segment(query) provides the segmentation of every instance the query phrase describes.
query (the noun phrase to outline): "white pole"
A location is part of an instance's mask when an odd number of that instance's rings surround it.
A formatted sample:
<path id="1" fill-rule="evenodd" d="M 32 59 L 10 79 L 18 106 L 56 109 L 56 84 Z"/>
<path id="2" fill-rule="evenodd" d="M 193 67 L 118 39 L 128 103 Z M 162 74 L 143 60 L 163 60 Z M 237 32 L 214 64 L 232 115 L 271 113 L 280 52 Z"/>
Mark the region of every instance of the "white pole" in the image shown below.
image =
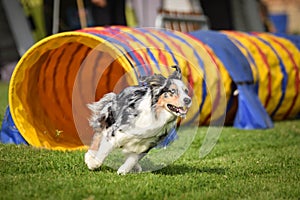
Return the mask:
<path id="1" fill-rule="evenodd" d="M 53 15 L 52 33 L 53 34 L 54 34 L 58 33 L 59 29 L 59 19 L 60 15 L 59 17 L 60 13 L 60 0 L 54 0 Z"/>

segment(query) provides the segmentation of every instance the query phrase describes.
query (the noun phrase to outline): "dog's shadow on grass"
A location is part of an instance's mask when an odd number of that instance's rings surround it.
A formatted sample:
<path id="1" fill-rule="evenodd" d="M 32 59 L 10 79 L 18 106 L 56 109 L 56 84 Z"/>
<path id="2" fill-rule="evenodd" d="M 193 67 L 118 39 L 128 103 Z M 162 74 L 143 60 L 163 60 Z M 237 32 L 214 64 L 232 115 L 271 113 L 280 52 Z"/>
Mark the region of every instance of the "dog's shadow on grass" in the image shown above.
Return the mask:
<path id="1" fill-rule="evenodd" d="M 227 169 L 225 168 L 214 168 L 204 167 L 202 168 L 190 166 L 184 165 L 172 165 L 168 166 L 159 170 L 152 172 L 153 174 L 170 175 L 189 174 L 199 173 L 216 174 L 221 175 L 225 175 Z"/>
<path id="2" fill-rule="evenodd" d="M 183 165 L 170 165 L 168 166 L 163 168 L 155 171 L 150 172 L 149 170 L 144 171 L 145 173 L 149 172 L 153 174 L 162 175 L 181 175 L 186 174 L 205 173 L 210 174 L 225 175 L 227 168 L 214 168 L 204 167 L 202 168 L 189 166 Z M 93 171 L 96 172 L 100 172 L 115 173 L 116 171 L 117 170 L 110 167 L 104 166 L 103 166 L 100 168 Z"/>

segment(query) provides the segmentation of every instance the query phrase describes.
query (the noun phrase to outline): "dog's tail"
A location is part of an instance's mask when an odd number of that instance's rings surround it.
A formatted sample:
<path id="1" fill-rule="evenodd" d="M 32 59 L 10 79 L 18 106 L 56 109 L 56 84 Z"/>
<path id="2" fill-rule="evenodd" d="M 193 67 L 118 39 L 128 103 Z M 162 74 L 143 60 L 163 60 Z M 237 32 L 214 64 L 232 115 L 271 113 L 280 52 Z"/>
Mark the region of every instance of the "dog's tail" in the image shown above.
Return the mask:
<path id="1" fill-rule="evenodd" d="M 104 125 L 103 123 L 109 118 L 112 113 L 112 110 L 114 110 L 113 106 L 115 101 L 116 101 L 116 96 L 118 96 L 114 93 L 112 92 L 103 96 L 99 101 L 89 104 L 87 104 L 88 108 L 93 112 L 89 121 L 90 125 L 94 128 L 99 128 L 103 126 Z"/>

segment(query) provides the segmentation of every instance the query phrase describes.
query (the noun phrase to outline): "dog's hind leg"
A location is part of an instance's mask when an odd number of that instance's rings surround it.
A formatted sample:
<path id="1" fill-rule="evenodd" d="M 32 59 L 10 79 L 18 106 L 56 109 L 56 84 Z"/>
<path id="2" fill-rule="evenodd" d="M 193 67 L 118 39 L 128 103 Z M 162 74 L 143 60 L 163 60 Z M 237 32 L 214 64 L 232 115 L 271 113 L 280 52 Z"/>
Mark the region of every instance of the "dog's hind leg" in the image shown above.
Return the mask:
<path id="1" fill-rule="evenodd" d="M 126 160 L 122 166 L 118 169 L 117 173 L 120 175 L 124 175 L 126 174 L 132 170 L 136 172 L 138 172 L 142 171 L 142 169 L 140 165 L 139 166 L 138 162 L 140 159 L 140 154 L 132 153 L 128 154 L 127 153 L 127 157 Z"/>

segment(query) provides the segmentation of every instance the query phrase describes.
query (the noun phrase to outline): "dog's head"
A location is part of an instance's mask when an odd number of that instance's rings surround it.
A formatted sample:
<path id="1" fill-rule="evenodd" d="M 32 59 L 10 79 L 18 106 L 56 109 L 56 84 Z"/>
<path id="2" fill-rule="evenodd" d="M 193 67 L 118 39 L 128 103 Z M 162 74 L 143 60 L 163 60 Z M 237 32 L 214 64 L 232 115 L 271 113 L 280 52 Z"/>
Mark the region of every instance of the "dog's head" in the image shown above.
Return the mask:
<path id="1" fill-rule="evenodd" d="M 180 117 L 185 117 L 189 108 L 191 105 L 192 101 L 189 95 L 189 91 L 187 87 L 182 80 L 182 76 L 180 68 L 177 66 L 173 66 L 176 70 L 167 78 L 161 75 L 156 74 L 151 76 L 145 77 L 141 80 L 151 87 L 153 95 L 152 105 L 156 105 L 155 106 L 157 110 L 164 109 L 171 113 L 175 116 Z"/>

